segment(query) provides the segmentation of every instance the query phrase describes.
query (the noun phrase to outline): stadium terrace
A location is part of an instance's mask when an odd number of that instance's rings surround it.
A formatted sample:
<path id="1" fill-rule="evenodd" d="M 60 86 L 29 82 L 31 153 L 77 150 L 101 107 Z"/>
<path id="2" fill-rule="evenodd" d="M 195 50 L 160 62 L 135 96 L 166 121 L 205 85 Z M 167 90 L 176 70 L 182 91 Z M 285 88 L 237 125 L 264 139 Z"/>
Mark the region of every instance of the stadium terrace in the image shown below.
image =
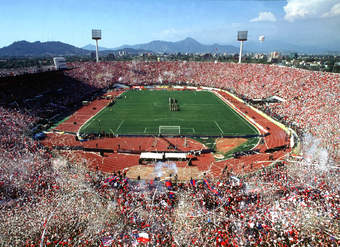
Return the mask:
<path id="1" fill-rule="evenodd" d="M 339 206 L 339 116 L 340 74 L 317 72 L 267 65 L 251 64 L 177 62 L 133 62 L 72 63 L 70 70 L 41 73 L 0 78 L 0 245 L 7 246 L 244 246 L 339 246 L 338 210 Z M 166 87 L 165 93 L 176 87 L 184 92 L 196 92 L 208 88 L 255 122 L 262 138 L 258 152 L 239 153 L 242 157 L 226 158 L 218 167 L 218 157 L 213 157 L 200 153 L 197 157 L 199 164 L 205 164 L 206 171 L 198 176 L 181 179 L 179 171 L 187 165 L 186 154 L 195 155 L 202 150 L 202 142 L 188 137 L 168 136 L 164 138 L 151 136 L 143 137 L 144 143 L 118 134 L 121 120 L 112 133 L 100 131 L 92 137 L 80 135 L 79 129 L 92 116 L 97 114 L 115 100 L 122 100 L 126 89 L 113 89 L 118 83 L 140 91 L 149 86 Z M 118 154 L 118 150 L 149 153 L 151 147 L 166 148 L 161 150 L 160 161 L 152 165 L 139 164 L 140 169 L 136 173 L 152 174 L 149 178 L 131 175 L 132 164 L 139 163 L 133 153 Z M 178 95 L 174 95 L 167 110 L 171 114 L 180 113 L 183 107 Z M 280 97 L 283 101 L 271 103 L 267 102 L 254 103 L 252 99 L 265 99 L 272 96 Z M 242 159 L 260 156 L 268 158 L 260 162 L 246 162 Z M 180 157 L 183 161 L 169 162 L 162 160 L 167 153 L 169 158 Z M 182 155 L 175 155 L 174 147 L 180 147 Z M 265 131 L 276 134 L 265 136 L 260 127 Z M 197 161 L 192 161 L 191 168 L 197 168 Z M 289 136 L 283 127 L 294 133 Z M 46 136 L 36 135 L 43 130 Z M 291 147 L 291 137 L 295 141 Z M 173 128 L 165 131 L 178 131 Z M 264 118 L 273 125 L 268 125 Z"/>

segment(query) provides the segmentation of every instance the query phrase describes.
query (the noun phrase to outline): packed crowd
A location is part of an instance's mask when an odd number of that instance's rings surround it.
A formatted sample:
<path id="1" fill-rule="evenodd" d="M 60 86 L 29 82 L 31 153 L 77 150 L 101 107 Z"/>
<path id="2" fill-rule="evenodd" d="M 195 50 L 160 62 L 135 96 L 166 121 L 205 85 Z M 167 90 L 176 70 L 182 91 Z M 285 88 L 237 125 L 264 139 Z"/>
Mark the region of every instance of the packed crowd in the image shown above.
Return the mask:
<path id="1" fill-rule="evenodd" d="M 82 100 L 89 100 L 97 94 L 95 93 L 100 93 L 101 88 L 97 88 L 68 77 L 63 74 L 63 72 L 49 72 L 45 73 L 35 74 L 30 75 L 4 78 L 0 78 L 0 106 L 1 106 L 7 109 L 15 109 L 35 119 L 29 122 L 33 124 L 40 121 L 44 122 L 62 115 L 69 114 L 76 108 L 80 106 Z"/>
<path id="2" fill-rule="evenodd" d="M 340 159 L 339 143 L 340 133 L 339 118 L 340 104 L 339 100 L 340 90 L 340 74 L 317 72 L 270 65 L 254 64 L 212 63 L 184 62 L 133 62 L 111 62 L 95 64 L 91 63 L 79 63 L 71 64 L 76 68 L 68 72 L 70 76 L 89 83 L 106 87 L 118 82 L 130 85 L 156 84 L 163 83 L 204 86 L 228 89 L 247 99 L 260 99 L 275 95 L 283 98 L 285 102 L 265 105 L 262 109 L 304 133 L 310 133 L 321 139 L 321 145 L 329 150 L 332 157 L 338 160 Z"/>
<path id="3" fill-rule="evenodd" d="M 20 75 L 37 73 L 45 71 L 51 71 L 56 69 L 52 66 L 47 66 L 42 68 L 37 66 L 33 66 L 31 67 L 27 67 L 8 69 L 0 69 L 0 77 L 16 76 Z"/>
<path id="4" fill-rule="evenodd" d="M 160 182 L 152 181 L 150 183 L 125 181 L 123 176 L 115 176 L 101 183 L 102 186 L 107 186 L 103 191 L 103 195 L 113 202 L 121 219 L 121 224 L 112 225 L 106 240 L 110 239 L 115 244 L 125 246 L 145 242 L 152 246 L 281 246 L 304 245 L 316 246 L 326 243 L 334 246 L 340 241 L 335 234 L 338 230 L 336 226 L 338 212 L 335 206 L 340 201 L 334 186 L 337 176 L 335 171 L 324 171 L 320 177 L 316 176 L 313 181 L 297 178 L 308 174 L 308 167 L 300 168 L 298 175 L 293 169 L 278 165 L 271 169 L 241 180 L 229 174 L 219 180 L 211 182 L 207 179 L 199 182 L 192 180 L 186 183 L 178 183 L 172 180 Z M 140 238 L 141 233 L 146 233 L 147 238 Z M 325 234 L 324 229 L 330 232 Z M 315 225 L 316 220 L 320 225 Z"/>
<path id="5" fill-rule="evenodd" d="M 181 182 L 172 177 L 164 181 L 129 181 L 121 171 L 109 176 L 87 171 L 78 166 L 68 164 L 65 160 L 51 158 L 49 169 L 45 168 L 44 181 L 46 185 L 44 191 L 38 187 L 29 187 L 25 193 L 35 194 L 35 198 L 21 202 L 17 199 L 10 204 L 2 205 L 1 218 L 1 244 L 9 246 L 21 245 L 30 246 L 94 246 L 336 246 L 340 245 L 339 232 L 339 189 L 337 183 L 339 176 L 337 168 L 320 169 L 317 163 L 313 164 L 303 161 L 288 166 L 281 164 L 244 178 L 238 178 L 229 173 L 218 179 L 206 179 L 198 181 Z M 23 198 L 24 192 L 18 198 Z"/>
<path id="6" fill-rule="evenodd" d="M 274 66 L 176 62 L 170 63 L 88 63 L 74 64 L 75 69 L 64 73 L 77 80 L 68 80 L 68 85 L 59 84 L 52 93 L 46 91 L 49 86 L 33 92 L 20 89 L 20 100 L 13 104 L 15 90 L 3 95 L 6 99 L 0 108 L 0 245 L 5 246 L 91 246 L 95 245 L 118 246 L 284 246 L 336 246 L 340 244 L 339 214 L 339 168 L 335 162 L 330 162 L 329 153 L 338 155 L 339 127 L 338 115 L 339 75 L 298 70 Z M 115 82 L 131 84 L 160 83 L 174 83 L 220 87 L 235 91 L 245 97 L 260 98 L 275 94 L 284 98 L 287 102 L 266 105 L 267 109 L 289 122 L 293 122 L 306 133 L 302 141 L 302 157 L 284 161 L 288 166 L 281 164 L 240 179 L 228 172 L 219 179 L 207 178 L 202 181 L 182 182 L 170 177 L 167 181 L 131 181 L 120 172 L 111 176 L 85 170 L 86 160 L 73 165 L 53 154 L 27 135 L 30 128 L 42 118 L 37 112 L 49 109 L 57 112 L 61 106 L 68 107 L 69 103 L 81 100 L 82 93 L 95 93 L 98 89 L 110 87 Z M 64 95 L 58 93 L 53 104 L 45 100 L 61 88 Z M 35 94 L 43 95 L 34 99 L 34 105 L 40 105 L 39 110 L 26 102 Z M 67 94 L 78 87 L 82 91 L 78 94 Z M 65 151 L 67 155 L 72 156 L 72 151 Z"/>

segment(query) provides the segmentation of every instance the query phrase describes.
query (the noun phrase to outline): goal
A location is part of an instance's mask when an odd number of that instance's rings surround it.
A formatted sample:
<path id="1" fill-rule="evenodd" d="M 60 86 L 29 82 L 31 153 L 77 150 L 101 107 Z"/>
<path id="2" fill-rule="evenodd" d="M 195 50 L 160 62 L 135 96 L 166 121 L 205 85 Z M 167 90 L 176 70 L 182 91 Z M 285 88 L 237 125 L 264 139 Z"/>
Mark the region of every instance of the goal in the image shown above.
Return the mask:
<path id="1" fill-rule="evenodd" d="M 159 135 L 180 135 L 181 133 L 181 131 L 180 126 L 159 126 Z"/>

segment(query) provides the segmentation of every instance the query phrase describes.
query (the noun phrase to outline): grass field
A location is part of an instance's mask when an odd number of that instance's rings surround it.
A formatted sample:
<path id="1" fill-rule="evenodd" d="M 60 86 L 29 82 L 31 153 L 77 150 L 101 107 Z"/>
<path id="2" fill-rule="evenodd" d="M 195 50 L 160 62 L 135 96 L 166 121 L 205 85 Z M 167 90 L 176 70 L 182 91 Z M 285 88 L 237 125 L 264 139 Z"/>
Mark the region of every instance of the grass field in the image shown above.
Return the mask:
<path id="1" fill-rule="evenodd" d="M 180 135 L 210 136 L 236 136 L 257 135 L 258 131 L 219 98 L 212 93 L 207 91 L 177 91 L 163 90 L 159 91 L 145 90 L 142 91 L 130 90 L 126 92 L 111 106 L 106 107 L 84 125 L 80 130 L 80 134 L 100 133 L 104 132 L 107 133 L 125 135 L 159 135 L 159 126 L 180 126 Z M 179 111 L 170 111 L 169 106 L 169 97 L 176 99 L 177 103 L 179 107 Z M 175 135 L 177 130 L 173 130 Z"/>

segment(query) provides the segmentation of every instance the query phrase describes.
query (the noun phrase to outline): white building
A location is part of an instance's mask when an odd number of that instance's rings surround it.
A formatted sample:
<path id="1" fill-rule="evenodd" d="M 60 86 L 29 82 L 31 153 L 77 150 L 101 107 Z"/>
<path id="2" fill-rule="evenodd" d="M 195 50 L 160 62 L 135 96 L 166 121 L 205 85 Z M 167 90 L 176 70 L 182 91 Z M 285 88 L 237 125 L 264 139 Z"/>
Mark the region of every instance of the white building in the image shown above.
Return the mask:
<path id="1" fill-rule="evenodd" d="M 67 69 L 66 61 L 64 57 L 54 57 L 53 59 L 55 67 L 56 70 Z"/>

